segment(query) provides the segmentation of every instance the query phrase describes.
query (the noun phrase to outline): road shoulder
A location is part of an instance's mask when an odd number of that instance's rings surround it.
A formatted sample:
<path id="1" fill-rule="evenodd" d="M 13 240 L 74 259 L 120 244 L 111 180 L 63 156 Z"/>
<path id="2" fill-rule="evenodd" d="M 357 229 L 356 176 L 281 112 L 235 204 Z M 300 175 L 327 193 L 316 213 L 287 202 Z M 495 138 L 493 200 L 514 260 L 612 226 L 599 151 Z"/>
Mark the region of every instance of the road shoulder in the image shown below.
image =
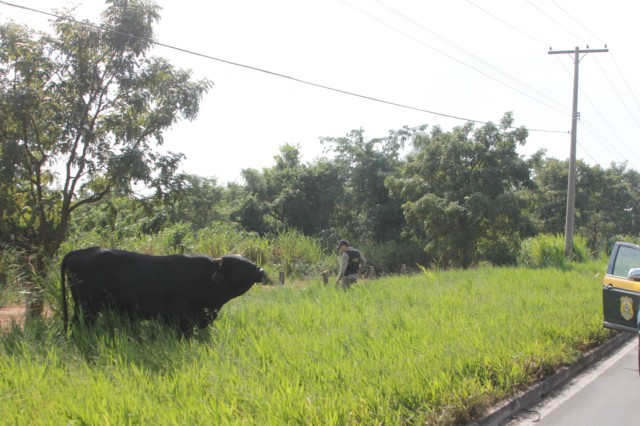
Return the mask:
<path id="1" fill-rule="evenodd" d="M 538 382 L 527 390 L 520 393 L 514 397 L 495 406 L 488 415 L 471 425 L 476 426 L 491 426 L 506 425 L 519 415 L 524 416 L 536 405 L 540 403 L 547 397 L 565 386 L 589 369 L 595 368 L 597 364 L 627 344 L 635 344 L 635 336 L 631 333 L 619 333 L 597 348 L 588 353 L 574 364 L 563 368 L 551 376 Z"/>

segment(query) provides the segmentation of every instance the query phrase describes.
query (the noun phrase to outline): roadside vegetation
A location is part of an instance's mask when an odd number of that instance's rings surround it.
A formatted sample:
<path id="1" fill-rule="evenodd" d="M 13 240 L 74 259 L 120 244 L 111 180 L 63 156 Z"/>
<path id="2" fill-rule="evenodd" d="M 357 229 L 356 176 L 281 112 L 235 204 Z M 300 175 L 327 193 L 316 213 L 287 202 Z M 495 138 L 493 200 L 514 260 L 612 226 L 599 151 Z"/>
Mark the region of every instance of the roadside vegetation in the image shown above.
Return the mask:
<path id="1" fill-rule="evenodd" d="M 190 340 L 180 340 L 173 331 L 153 322 L 129 325 L 105 316 L 94 330 L 74 329 L 65 337 L 58 314 L 56 273 L 51 271 L 51 294 L 45 298 L 53 305 L 54 318 L 29 322 L 24 329 L 15 327 L 0 338 L 0 409 L 6 422 L 14 424 L 230 424 L 463 424 L 478 418 L 492 405 L 576 359 L 587 350 L 605 341 L 611 333 L 601 327 L 600 286 L 606 260 L 591 260 L 550 267 L 481 267 L 464 270 L 431 270 L 424 267 L 413 275 L 389 275 L 374 280 L 364 279 L 347 293 L 316 278 L 298 279 L 290 285 L 255 286 L 250 292 L 226 305 L 213 325 Z M 295 243 L 275 250 L 296 257 Z"/>

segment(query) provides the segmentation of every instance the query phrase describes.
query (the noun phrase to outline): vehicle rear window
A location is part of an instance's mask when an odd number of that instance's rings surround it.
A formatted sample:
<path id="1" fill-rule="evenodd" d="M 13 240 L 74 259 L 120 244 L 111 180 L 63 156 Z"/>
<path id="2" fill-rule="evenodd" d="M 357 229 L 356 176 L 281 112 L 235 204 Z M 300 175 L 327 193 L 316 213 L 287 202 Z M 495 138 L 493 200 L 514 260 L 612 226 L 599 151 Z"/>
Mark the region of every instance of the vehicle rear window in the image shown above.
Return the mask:
<path id="1" fill-rule="evenodd" d="M 630 269 L 635 268 L 640 268 L 640 251 L 629 247 L 624 246 L 620 246 L 618 252 L 616 256 L 615 263 L 613 269 L 613 275 L 623 277 L 627 277 Z"/>

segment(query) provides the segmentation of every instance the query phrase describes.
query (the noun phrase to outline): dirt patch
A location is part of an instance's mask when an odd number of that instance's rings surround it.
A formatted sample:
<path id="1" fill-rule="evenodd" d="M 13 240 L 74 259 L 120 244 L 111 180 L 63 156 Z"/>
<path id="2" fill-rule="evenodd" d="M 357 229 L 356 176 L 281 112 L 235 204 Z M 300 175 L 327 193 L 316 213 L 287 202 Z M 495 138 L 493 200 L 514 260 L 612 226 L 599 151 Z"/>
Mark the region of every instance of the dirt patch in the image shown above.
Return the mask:
<path id="1" fill-rule="evenodd" d="M 5 306 L 0 309 L 0 330 L 5 331 L 11 329 L 13 323 L 23 327 L 26 314 L 25 306 Z"/>
<path id="2" fill-rule="evenodd" d="M 25 322 L 26 314 L 26 310 L 25 306 L 17 305 L 11 305 L 7 306 L 0 307 L 0 330 L 5 332 L 11 329 L 13 324 L 23 327 Z M 45 317 L 50 317 L 51 313 L 49 309 L 45 307 L 44 314 Z"/>

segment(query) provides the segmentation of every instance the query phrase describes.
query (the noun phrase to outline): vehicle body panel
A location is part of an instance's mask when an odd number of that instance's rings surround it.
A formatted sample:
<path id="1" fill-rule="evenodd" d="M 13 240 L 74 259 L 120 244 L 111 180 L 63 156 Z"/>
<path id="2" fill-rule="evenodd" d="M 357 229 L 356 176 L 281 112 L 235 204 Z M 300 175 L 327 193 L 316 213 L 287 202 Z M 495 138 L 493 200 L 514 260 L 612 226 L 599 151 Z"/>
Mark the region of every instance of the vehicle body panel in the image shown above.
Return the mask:
<path id="1" fill-rule="evenodd" d="M 615 330 L 638 333 L 640 317 L 638 315 L 640 304 L 640 246 L 624 242 L 616 242 L 612 250 L 602 287 L 603 295 L 603 326 Z"/>

